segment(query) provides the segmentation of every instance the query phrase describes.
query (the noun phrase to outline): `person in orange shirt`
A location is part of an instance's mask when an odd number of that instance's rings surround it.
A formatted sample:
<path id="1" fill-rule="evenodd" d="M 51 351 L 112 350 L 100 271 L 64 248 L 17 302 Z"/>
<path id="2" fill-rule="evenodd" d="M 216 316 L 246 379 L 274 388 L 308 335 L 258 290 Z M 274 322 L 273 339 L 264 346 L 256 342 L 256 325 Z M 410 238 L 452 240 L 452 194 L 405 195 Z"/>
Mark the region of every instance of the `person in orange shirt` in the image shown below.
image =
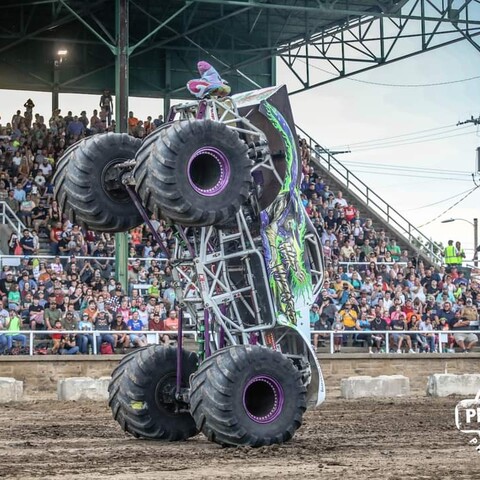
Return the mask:
<path id="1" fill-rule="evenodd" d="M 131 135 L 133 135 L 136 127 L 139 121 L 138 118 L 135 117 L 132 111 L 129 112 L 128 121 L 128 133 Z"/>

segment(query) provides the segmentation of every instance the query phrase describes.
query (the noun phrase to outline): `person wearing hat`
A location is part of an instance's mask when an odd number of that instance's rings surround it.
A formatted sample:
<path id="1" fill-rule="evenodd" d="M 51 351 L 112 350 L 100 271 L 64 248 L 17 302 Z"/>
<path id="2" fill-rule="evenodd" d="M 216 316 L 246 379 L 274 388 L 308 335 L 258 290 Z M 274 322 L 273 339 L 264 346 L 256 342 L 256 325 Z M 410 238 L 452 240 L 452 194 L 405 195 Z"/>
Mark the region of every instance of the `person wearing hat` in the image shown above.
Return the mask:
<path id="1" fill-rule="evenodd" d="M 76 318 L 73 311 L 71 309 L 67 310 L 62 319 L 62 325 L 64 330 L 69 330 L 73 331 L 79 329 L 78 325 L 79 323 Z"/>
<path id="2" fill-rule="evenodd" d="M 472 298 L 467 298 L 466 301 L 465 306 L 462 307 L 460 311 L 461 311 L 461 316 L 463 317 L 470 322 L 477 322 L 479 319 L 479 315 L 477 309 L 473 304 Z"/>
<path id="3" fill-rule="evenodd" d="M 5 278 L 0 279 L 0 291 L 3 295 L 7 295 L 10 290 L 12 285 L 16 282 L 12 271 L 10 270 L 5 273 Z"/>
<path id="4" fill-rule="evenodd" d="M 111 316 L 104 310 L 100 310 L 96 316 L 93 323 L 94 327 L 94 330 L 103 332 L 96 335 L 97 349 L 97 354 L 101 354 L 101 346 L 104 342 L 110 344 L 111 348 L 111 353 L 113 353 L 115 346 L 115 341 L 113 335 L 105 332 L 111 331 L 111 326 L 112 320 Z"/>

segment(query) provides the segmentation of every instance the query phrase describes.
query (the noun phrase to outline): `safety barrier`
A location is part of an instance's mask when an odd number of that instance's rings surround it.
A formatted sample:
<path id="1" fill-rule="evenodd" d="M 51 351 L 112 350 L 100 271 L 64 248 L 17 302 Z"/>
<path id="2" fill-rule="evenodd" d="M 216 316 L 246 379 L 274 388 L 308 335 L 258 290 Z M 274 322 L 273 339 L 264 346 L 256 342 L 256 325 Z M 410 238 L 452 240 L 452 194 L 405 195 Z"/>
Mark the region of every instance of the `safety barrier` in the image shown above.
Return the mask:
<path id="1" fill-rule="evenodd" d="M 398 334 L 412 337 L 417 334 L 424 335 L 432 334 L 435 338 L 435 343 L 438 347 L 438 353 L 444 353 L 442 343 L 447 343 L 441 340 L 441 335 L 462 333 L 463 334 L 474 334 L 480 337 L 480 330 L 452 331 L 422 331 L 402 330 L 398 331 L 388 330 L 363 331 L 357 330 L 311 330 L 311 335 L 317 334 L 328 337 L 330 348 L 330 353 L 334 354 L 334 336 L 337 335 L 362 335 L 362 340 L 367 342 L 371 335 L 385 335 L 384 341 L 385 349 L 385 353 L 395 353 L 389 350 L 390 340 L 390 336 Z M 34 341 L 36 336 L 46 341 L 51 339 L 51 335 L 56 334 L 66 335 L 69 334 L 86 334 L 93 335 L 92 348 L 92 354 L 97 355 L 97 337 L 102 334 L 124 334 L 124 333 L 136 335 L 141 334 L 147 335 L 147 340 L 149 344 L 160 344 L 160 335 L 174 335 L 175 331 L 170 330 L 154 331 L 143 330 L 138 332 L 134 331 L 98 330 L 89 331 L 81 330 L 23 330 L 16 332 L 8 332 L 11 335 L 26 335 L 29 355 L 34 355 Z M 193 337 L 193 341 L 197 341 L 197 332 L 188 330 L 182 332 L 182 337 Z M 7 335 L 7 332 L 1 332 L 0 335 Z"/>
<path id="2" fill-rule="evenodd" d="M 390 340 L 390 336 L 398 334 L 413 337 L 418 334 L 421 335 L 434 335 L 435 339 L 435 343 L 438 347 L 438 353 L 444 353 L 442 343 L 448 343 L 441 340 L 443 335 L 449 334 L 453 335 L 461 333 L 464 334 L 475 334 L 480 338 L 480 330 L 453 331 L 455 330 L 442 331 L 434 330 L 435 331 L 400 330 L 396 331 L 392 330 L 354 330 L 311 330 L 312 337 L 315 333 L 323 336 L 328 335 L 330 349 L 330 353 L 334 354 L 334 335 L 344 335 L 348 336 L 351 335 L 355 336 L 362 335 L 362 341 L 367 341 L 373 335 L 385 335 L 384 343 L 385 347 L 385 353 L 396 353 L 389 350 Z"/>
<path id="3" fill-rule="evenodd" d="M 93 339 L 92 344 L 92 354 L 97 355 L 97 337 L 102 334 L 111 335 L 119 334 L 140 335 L 146 335 L 149 344 L 160 344 L 160 335 L 175 335 L 177 332 L 170 330 L 155 331 L 143 330 L 139 331 L 123 330 L 58 330 L 22 330 L 14 332 L 0 332 L 0 336 L 5 335 L 15 336 L 18 335 L 23 335 L 27 337 L 27 342 L 29 354 L 30 356 L 34 355 L 35 351 L 34 341 L 36 336 L 41 340 L 45 341 L 49 341 L 52 339 L 52 335 L 67 335 L 71 334 L 88 335 L 92 335 Z M 182 337 L 192 337 L 196 342 L 197 338 L 197 331 L 184 331 L 182 333 Z M 20 342 L 20 340 L 13 340 L 15 341 Z"/>

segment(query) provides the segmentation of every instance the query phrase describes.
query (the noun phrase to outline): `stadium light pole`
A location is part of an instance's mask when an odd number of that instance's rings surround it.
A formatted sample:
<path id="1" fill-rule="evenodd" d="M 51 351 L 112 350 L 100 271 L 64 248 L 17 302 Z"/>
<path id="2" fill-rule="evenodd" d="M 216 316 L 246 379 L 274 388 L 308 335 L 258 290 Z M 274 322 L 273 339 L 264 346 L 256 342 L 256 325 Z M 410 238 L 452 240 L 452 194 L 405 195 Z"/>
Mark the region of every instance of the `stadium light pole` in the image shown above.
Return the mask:
<path id="1" fill-rule="evenodd" d="M 451 223 L 457 221 L 462 221 L 466 222 L 472 226 L 474 230 L 474 266 L 477 267 L 478 265 L 477 255 L 479 247 L 478 242 L 478 218 L 474 218 L 472 222 L 468 220 L 461 218 L 452 218 L 441 221 L 441 223 Z"/>

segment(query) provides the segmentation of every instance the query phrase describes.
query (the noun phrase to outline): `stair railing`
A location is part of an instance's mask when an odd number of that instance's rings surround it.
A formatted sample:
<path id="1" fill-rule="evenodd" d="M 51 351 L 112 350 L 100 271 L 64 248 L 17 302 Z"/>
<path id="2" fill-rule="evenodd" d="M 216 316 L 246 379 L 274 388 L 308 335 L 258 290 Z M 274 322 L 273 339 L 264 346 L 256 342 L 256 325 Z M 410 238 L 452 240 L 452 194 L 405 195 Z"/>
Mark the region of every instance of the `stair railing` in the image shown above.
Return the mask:
<path id="1" fill-rule="evenodd" d="M 413 225 L 402 215 L 395 209 L 385 201 L 352 172 L 348 169 L 330 153 L 325 149 L 300 127 L 296 124 L 296 128 L 300 131 L 307 141 L 310 152 L 311 159 L 318 165 L 326 169 L 339 183 L 362 199 L 366 205 L 388 224 L 411 245 L 414 250 L 420 251 L 427 256 L 432 263 L 438 266 L 444 263 L 441 256 L 434 251 L 434 242 Z"/>
<path id="2" fill-rule="evenodd" d="M 7 203 L 1 200 L 0 205 L 0 224 L 9 225 L 17 234 L 20 237 L 26 227 L 24 224 L 13 211 Z"/>

